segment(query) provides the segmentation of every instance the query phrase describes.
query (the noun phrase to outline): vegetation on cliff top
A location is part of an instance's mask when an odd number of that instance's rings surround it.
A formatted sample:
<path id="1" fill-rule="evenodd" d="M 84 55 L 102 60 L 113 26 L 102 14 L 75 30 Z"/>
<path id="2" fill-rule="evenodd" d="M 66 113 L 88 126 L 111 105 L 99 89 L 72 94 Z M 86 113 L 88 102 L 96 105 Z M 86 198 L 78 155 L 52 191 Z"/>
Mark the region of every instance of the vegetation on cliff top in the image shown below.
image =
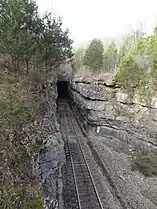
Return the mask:
<path id="1" fill-rule="evenodd" d="M 97 47 L 96 48 L 93 44 L 93 48 L 91 48 L 92 41 L 88 48 L 86 50 L 77 49 L 74 58 L 74 65 L 76 68 L 80 66 L 79 73 L 85 74 L 84 71 L 89 71 L 92 69 L 91 73 L 97 74 L 109 72 L 115 74 L 115 81 L 117 85 L 126 90 L 133 97 L 136 95 L 138 95 L 140 99 L 150 105 L 151 103 L 151 99 L 157 89 L 157 33 L 155 28 L 154 32 L 149 37 L 143 32 L 139 30 L 133 31 L 125 37 L 122 44 L 118 50 L 114 42 L 108 43 L 110 44 L 104 47 L 104 52 L 101 51 L 98 56 L 93 56 Z M 93 63 L 99 63 L 96 68 Z M 88 61 L 84 62 L 87 56 L 88 53 Z M 79 55 L 80 59 L 78 61 L 78 51 L 80 52 Z M 90 47 L 90 53 L 88 52 Z M 101 45 L 101 50 L 103 47 Z"/>
<path id="2" fill-rule="evenodd" d="M 157 156 L 155 155 L 154 154 L 141 152 L 137 154 L 133 161 L 132 170 L 139 170 L 139 172 L 141 172 L 144 176 L 149 177 L 156 176 L 157 174 Z"/>
<path id="3" fill-rule="evenodd" d="M 53 67 L 59 64 L 62 60 L 72 56 L 72 41 L 69 37 L 68 30 L 62 31 L 62 19 L 53 18 L 51 14 L 46 14 L 42 17 L 39 16 L 36 3 L 32 0 L 1 0 L 0 5 L 0 127 L 1 149 L 0 153 L 1 157 L 1 171 L 0 208 L 5 209 L 19 209 L 42 208 L 41 193 L 37 182 L 33 177 L 31 164 L 37 157 L 40 145 L 44 136 L 44 127 L 42 123 L 43 114 L 46 110 L 47 102 L 46 92 L 43 86 L 52 73 Z"/>

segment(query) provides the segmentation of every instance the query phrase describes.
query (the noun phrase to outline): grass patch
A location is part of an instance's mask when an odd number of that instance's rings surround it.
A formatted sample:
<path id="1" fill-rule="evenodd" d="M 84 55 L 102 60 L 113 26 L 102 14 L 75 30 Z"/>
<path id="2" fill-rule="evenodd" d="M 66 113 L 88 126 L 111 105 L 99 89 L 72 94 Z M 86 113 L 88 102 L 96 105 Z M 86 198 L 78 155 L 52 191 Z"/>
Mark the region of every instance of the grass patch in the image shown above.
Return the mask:
<path id="1" fill-rule="evenodd" d="M 33 185 L 35 186 L 29 186 L 31 187 L 27 188 L 28 190 L 28 191 L 24 188 L 21 190 L 14 188 L 11 189 L 13 190 L 9 192 L 5 191 L 0 192 L 0 209 L 43 209 L 42 198 L 41 190 L 39 186 L 37 185 Z"/>
<path id="2" fill-rule="evenodd" d="M 141 153 L 137 155 L 134 159 L 133 166 L 132 165 L 132 170 L 137 170 L 143 174 L 144 176 L 149 177 L 156 176 L 157 174 L 157 155 L 154 155 L 150 153 Z"/>

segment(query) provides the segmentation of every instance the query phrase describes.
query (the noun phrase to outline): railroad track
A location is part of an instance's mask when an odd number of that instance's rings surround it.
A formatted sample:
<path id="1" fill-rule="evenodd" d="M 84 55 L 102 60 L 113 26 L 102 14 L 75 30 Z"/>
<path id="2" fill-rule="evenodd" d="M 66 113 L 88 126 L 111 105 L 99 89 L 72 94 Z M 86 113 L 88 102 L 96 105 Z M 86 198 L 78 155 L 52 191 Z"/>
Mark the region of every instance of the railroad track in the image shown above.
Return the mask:
<path id="1" fill-rule="evenodd" d="M 66 180 L 62 182 L 64 182 L 66 187 L 63 196 L 65 201 L 64 205 L 65 209 L 103 209 L 103 207 L 98 193 L 93 179 L 86 159 L 81 145 L 80 140 L 83 136 L 80 129 L 78 127 L 76 120 L 70 107 L 67 101 L 58 101 L 58 110 L 60 115 L 62 136 L 63 135 L 65 143 L 66 165 L 65 164 L 64 175 Z M 70 189 L 69 187 L 70 184 Z"/>

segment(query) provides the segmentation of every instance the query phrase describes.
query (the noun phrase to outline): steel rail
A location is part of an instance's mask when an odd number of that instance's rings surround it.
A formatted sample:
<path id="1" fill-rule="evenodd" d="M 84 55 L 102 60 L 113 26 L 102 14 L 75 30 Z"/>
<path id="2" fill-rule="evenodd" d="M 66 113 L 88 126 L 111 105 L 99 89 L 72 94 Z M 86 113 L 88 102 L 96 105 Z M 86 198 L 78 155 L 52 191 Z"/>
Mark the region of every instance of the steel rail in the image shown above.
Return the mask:
<path id="1" fill-rule="evenodd" d="M 75 116 L 72 111 L 68 103 L 64 105 L 65 107 L 65 111 L 67 114 L 67 120 L 68 118 L 71 125 L 72 126 L 76 136 L 78 145 L 79 145 L 80 150 L 83 157 L 83 159 L 86 165 L 88 173 L 89 173 L 90 179 L 91 180 L 94 191 L 99 205 L 100 207 L 100 209 L 104 209 L 103 208 L 98 192 L 95 184 L 89 167 L 85 156 L 83 150 L 79 137 L 78 137 L 76 129 L 74 125 L 70 119 L 69 111 L 67 110 L 66 106 L 68 105 L 69 108 L 71 112 L 72 116 L 72 118 L 74 118 L 76 122 L 77 125 L 77 122 Z M 75 172 L 74 163 L 71 164 L 73 164 L 73 172 Z M 79 195 L 78 188 L 77 189 L 78 194 L 77 192 L 78 196 Z M 76 183 L 77 185 L 77 181 L 75 176 Z M 81 209 L 81 204 L 79 204 L 79 205 Z M 71 157 L 73 163 L 72 155 Z M 79 198 L 79 203 L 81 202 Z M 92 199 L 91 202 L 92 204 Z M 70 154 L 71 155 L 71 152 Z"/>

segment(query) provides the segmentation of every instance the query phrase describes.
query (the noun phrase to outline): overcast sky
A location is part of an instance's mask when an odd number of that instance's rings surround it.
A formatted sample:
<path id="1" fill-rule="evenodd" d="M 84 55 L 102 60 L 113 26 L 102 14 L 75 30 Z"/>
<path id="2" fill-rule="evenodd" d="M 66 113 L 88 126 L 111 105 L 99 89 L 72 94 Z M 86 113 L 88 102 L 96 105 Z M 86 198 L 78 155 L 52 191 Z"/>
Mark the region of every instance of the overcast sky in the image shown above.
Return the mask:
<path id="1" fill-rule="evenodd" d="M 147 33 L 151 32 L 157 22 L 157 0 L 36 0 L 39 7 L 39 11 L 42 15 L 46 11 L 53 11 L 57 16 L 61 16 L 63 20 L 64 26 L 70 30 L 70 34 L 76 45 L 90 40 L 95 37 L 114 37 L 128 32 L 132 28 L 134 29 L 139 28 L 141 21 L 143 23 L 144 29 Z"/>

